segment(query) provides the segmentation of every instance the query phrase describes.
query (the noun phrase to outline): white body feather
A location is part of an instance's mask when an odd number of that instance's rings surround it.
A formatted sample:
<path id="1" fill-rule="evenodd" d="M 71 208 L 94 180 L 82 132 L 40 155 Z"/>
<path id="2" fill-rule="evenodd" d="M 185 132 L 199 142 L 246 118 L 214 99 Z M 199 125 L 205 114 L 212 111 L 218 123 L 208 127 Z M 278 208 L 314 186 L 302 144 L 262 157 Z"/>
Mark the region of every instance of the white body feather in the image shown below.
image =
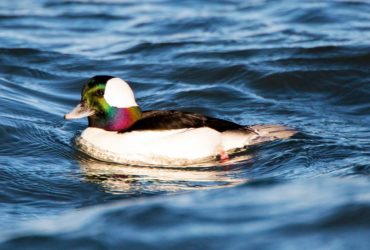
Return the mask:
<path id="1" fill-rule="evenodd" d="M 194 164 L 212 160 L 222 153 L 228 152 L 229 153 L 246 146 L 262 142 L 276 139 L 287 138 L 296 133 L 283 126 L 273 125 L 257 125 L 250 128 L 256 131 L 247 133 L 236 131 L 219 132 L 208 127 L 170 130 L 162 131 L 151 131 L 151 130 L 120 133 L 107 131 L 97 128 L 86 128 L 76 142 L 82 150 L 88 154 L 100 160 L 132 164 L 138 164 L 179 165 Z"/>
<path id="2" fill-rule="evenodd" d="M 113 107 L 122 108 L 137 106 L 138 106 L 135 100 L 134 94 L 132 90 L 128 84 L 123 80 L 119 78 L 113 78 L 109 80 L 108 80 L 106 84 L 104 95 L 104 98 L 109 105 Z"/>

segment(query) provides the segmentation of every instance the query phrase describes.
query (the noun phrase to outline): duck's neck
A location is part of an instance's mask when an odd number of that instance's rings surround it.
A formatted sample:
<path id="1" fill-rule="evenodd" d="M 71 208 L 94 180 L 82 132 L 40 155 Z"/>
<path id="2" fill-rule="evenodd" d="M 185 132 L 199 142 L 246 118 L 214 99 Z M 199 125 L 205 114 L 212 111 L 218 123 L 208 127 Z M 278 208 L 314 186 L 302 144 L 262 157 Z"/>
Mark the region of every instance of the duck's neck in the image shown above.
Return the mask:
<path id="1" fill-rule="evenodd" d="M 141 118 L 142 114 L 140 108 L 137 106 L 133 107 L 125 108 L 120 108 L 110 107 L 107 113 L 95 115 L 89 117 L 89 127 L 95 127 L 104 129 L 108 131 L 124 131 L 128 129 L 137 121 Z"/>

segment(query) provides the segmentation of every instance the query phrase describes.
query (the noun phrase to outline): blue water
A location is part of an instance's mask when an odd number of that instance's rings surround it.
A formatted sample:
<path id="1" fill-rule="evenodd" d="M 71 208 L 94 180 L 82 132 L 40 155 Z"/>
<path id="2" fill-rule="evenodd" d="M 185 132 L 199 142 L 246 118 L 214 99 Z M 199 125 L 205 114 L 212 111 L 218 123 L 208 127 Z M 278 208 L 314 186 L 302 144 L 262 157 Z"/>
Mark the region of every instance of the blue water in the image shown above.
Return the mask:
<path id="1" fill-rule="evenodd" d="M 297 1 L 290 0 L 268 1 L 259 0 L 189 1 L 155 0 L 151 1 L 16 0 L 0 2 L 0 249 L 369 249 L 370 240 L 370 4 L 367 0 Z M 283 124 L 297 129 L 299 133 L 292 138 L 253 147 L 230 162 L 208 166 L 166 168 L 118 165 L 97 161 L 75 149 L 72 139 L 86 127 L 86 121 L 63 121 L 63 115 L 77 104 L 83 82 L 98 73 L 118 76 L 130 82 L 143 109 L 177 109 L 198 112 L 244 124 Z"/>

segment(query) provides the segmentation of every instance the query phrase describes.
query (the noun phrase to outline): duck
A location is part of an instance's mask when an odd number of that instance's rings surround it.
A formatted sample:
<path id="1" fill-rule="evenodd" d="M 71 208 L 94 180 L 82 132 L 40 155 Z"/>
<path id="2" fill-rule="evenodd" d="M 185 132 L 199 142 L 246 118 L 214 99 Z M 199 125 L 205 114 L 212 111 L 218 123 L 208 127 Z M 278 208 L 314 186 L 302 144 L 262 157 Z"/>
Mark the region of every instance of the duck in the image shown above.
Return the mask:
<path id="1" fill-rule="evenodd" d="M 83 85 L 81 93 L 81 100 L 75 108 L 64 116 L 66 120 L 88 118 L 88 126 L 75 140 L 78 149 L 90 156 L 101 161 L 136 165 L 140 164 L 161 166 L 172 165 L 186 165 L 197 164 L 212 161 L 227 161 L 235 153 L 246 149 L 250 146 L 264 142 L 289 138 L 297 132 L 293 129 L 282 125 L 241 125 L 234 122 L 197 113 L 175 110 L 142 110 L 137 103 L 132 89 L 128 83 L 121 78 L 107 75 L 97 75 L 87 80 Z"/>

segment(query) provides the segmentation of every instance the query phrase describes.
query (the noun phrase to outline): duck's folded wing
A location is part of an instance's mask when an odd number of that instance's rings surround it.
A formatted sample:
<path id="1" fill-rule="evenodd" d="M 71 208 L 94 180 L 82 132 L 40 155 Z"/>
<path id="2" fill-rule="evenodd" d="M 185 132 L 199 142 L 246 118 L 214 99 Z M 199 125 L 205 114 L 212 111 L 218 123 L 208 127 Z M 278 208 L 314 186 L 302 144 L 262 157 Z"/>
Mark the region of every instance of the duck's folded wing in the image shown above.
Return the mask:
<path id="1" fill-rule="evenodd" d="M 171 110 L 155 110 L 151 111 L 144 111 L 142 118 L 133 125 L 128 131 L 145 130 L 167 130 L 176 129 L 191 128 L 208 127 L 220 132 L 223 132 L 229 130 L 233 130 L 246 129 L 246 127 L 232 122 L 216 118 L 206 116 L 196 113 L 186 112 Z"/>

